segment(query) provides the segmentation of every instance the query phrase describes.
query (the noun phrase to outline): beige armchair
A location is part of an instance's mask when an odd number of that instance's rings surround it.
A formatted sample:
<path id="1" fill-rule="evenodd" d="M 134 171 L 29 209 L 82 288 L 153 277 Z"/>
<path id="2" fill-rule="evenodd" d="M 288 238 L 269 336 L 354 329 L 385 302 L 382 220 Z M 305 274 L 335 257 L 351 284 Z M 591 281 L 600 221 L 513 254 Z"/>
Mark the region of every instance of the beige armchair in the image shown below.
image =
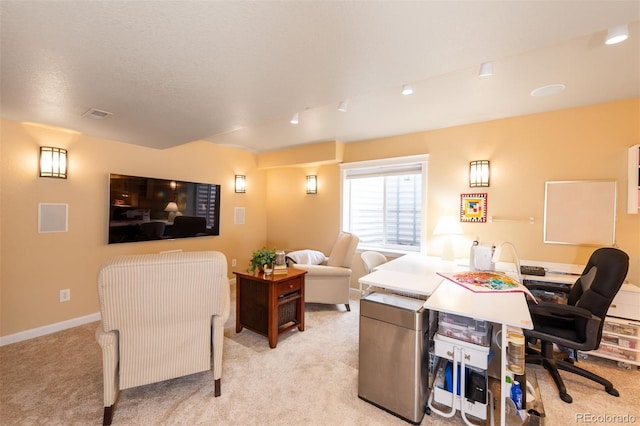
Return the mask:
<path id="1" fill-rule="evenodd" d="M 363 262 L 364 269 L 366 274 L 372 273 L 376 267 L 381 265 L 387 262 L 386 256 L 379 252 L 373 251 L 365 251 L 361 253 L 361 258 Z M 359 286 L 361 295 L 364 295 L 364 293 L 361 282 L 359 282 Z M 367 291 L 370 287 L 372 286 L 368 286 Z"/>
<path id="2" fill-rule="evenodd" d="M 339 304 L 344 304 L 347 310 L 350 311 L 349 300 L 350 283 L 352 271 L 351 266 L 358 244 L 359 238 L 353 234 L 341 232 L 338 237 L 327 260 L 321 264 L 317 265 L 313 264 L 302 264 L 298 263 L 293 266 L 297 269 L 305 270 L 308 272 L 305 277 L 305 302 L 310 303 Z"/>
<path id="3" fill-rule="evenodd" d="M 213 369 L 214 395 L 219 397 L 222 365 L 224 323 L 229 315 L 230 299 L 226 257 L 221 252 L 177 252 L 157 254 L 118 256 L 102 267 L 98 275 L 98 293 L 102 320 L 96 332 L 96 339 L 102 348 L 104 392 L 104 426 L 111 423 L 114 405 L 120 390 L 162 381 Z"/>

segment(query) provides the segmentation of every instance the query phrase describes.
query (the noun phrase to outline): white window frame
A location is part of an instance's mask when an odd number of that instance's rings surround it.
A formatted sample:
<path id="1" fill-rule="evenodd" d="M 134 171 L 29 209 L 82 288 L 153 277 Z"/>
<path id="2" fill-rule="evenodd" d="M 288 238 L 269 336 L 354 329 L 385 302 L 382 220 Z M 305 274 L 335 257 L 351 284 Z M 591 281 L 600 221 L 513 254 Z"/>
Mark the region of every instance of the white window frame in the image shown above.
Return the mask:
<path id="1" fill-rule="evenodd" d="M 357 169 L 372 169 L 371 172 L 375 174 L 375 168 L 385 168 L 406 166 L 411 164 L 420 165 L 422 178 L 421 217 L 420 248 L 414 248 L 408 247 L 404 248 L 373 246 L 368 246 L 361 243 L 358 246 L 358 251 L 375 250 L 387 255 L 395 255 L 419 252 L 426 253 L 427 240 L 426 239 L 427 218 L 426 211 L 428 189 L 427 191 L 428 154 L 422 154 L 413 156 L 397 157 L 384 159 L 345 163 L 340 164 L 340 226 L 343 231 L 348 232 L 344 219 L 345 215 L 344 208 L 344 184 L 348 172 Z"/>

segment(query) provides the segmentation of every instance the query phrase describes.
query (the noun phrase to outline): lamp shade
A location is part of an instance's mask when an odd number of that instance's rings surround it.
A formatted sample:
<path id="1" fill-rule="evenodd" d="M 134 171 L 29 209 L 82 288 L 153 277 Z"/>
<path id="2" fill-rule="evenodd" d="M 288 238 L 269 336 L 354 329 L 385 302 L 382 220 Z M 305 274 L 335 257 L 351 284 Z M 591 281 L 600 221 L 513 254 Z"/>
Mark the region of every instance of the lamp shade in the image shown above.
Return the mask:
<path id="1" fill-rule="evenodd" d="M 442 256 L 442 260 L 447 261 L 451 261 L 455 259 L 454 243 L 453 242 L 454 235 L 459 235 L 463 234 L 458 218 L 454 216 L 440 216 L 432 234 L 443 236 Z"/>
<path id="2" fill-rule="evenodd" d="M 167 219 L 169 223 L 173 223 L 175 219 L 175 217 L 180 216 L 182 216 L 182 213 L 180 212 L 176 202 L 169 202 L 165 208 L 164 211 L 169 212 L 168 217 L 168 219 Z"/>
<path id="3" fill-rule="evenodd" d="M 169 202 L 165 208 L 164 211 L 169 212 L 178 212 L 179 210 L 176 202 Z"/>
<path id="4" fill-rule="evenodd" d="M 438 220 L 433 232 L 433 235 L 459 235 L 463 234 L 458 218 L 454 216 L 441 216 Z"/>
<path id="5" fill-rule="evenodd" d="M 53 147 L 44 147 L 40 147 L 40 171 L 39 173 L 40 177 L 67 178 L 67 150 L 65 149 Z"/>

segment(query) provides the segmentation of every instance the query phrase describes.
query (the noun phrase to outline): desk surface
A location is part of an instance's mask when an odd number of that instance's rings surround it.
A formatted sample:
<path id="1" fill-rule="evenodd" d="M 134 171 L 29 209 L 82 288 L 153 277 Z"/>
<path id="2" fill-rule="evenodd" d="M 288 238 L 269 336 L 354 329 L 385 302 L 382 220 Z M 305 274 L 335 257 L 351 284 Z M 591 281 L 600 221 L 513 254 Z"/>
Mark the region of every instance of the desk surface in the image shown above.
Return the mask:
<path id="1" fill-rule="evenodd" d="M 435 274 L 438 272 L 460 272 L 468 269 L 462 266 L 457 265 L 453 262 L 443 261 L 437 257 L 426 256 L 418 254 L 408 254 L 392 260 L 379 266 L 375 271 L 360 278 L 359 282 L 363 284 L 387 289 L 412 293 L 422 295 L 431 295 L 442 281 L 442 277 Z"/>
<path id="2" fill-rule="evenodd" d="M 443 281 L 424 304 L 427 309 L 469 317 L 476 319 L 528 329 L 532 329 L 533 325 L 527 304 L 525 294 L 520 292 L 486 293 L 476 293 L 449 281 Z"/>
<path id="3" fill-rule="evenodd" d="M 426 256 L 419 254 L 408 254 L 379 266 L 375 271 L 360 278 L 359 282 L 366 285 L 430 296 L 425 304 L 426 308 L 443 312 L 462 315 L 488 321 L 530 329 L 533 327 L 524 293 L 517 292 L 509 293 L 476 293 L 446 280 L 437 274 L 437 272 L 460 272 L 468 270 L 467 266 L 453 262 L 443 261 L 439 257 Z M 499 263 L 496 268 L 505 271 L 515 271 L 515 265 L 504 263 Z"/>

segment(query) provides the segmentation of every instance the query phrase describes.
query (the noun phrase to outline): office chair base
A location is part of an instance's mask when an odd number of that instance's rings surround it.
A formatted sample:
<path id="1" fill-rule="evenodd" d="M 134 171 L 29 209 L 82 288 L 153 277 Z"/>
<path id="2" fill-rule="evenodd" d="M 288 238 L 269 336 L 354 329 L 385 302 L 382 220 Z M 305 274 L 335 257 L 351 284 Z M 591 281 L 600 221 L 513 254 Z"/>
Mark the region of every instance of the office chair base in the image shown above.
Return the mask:
<path id="1" fill-rule="evenodd" d="M 607 393 L 608 393 L 613 396 L 618 397 L 619 397 L 620 394 L 619 393 L 615 388 L 608 389 L 610 390 L 605 389 Z"/>
<path id="2" fill-rule="evenodd" d="M 574 364 L 572 359 L 569 361 L 554 358 L 553 343 L 541 341 L 541 352 L 532 352 L 528 347 L 528 353 L 525 359 L 525 363 L 542 365 L 549 373 L 554 381 L 558 390 L 560 398 L 567 403 L 572 403 L 572 397 L 568 394 L 563 381 L 560 375 L 559 370 L 567 371 L 581 376 L 596 382 L 604 386 L 606 392 L 611 395 L 618 397 L 619 393 L 613 386 L 611 382 L 601 377 L 579 367 Z"/>
<path id="3" fill-rule="evenodd" d="M 566 393 L 559 393 L 560 399 L 566 403 L 570 404 L 571 403 L 573 402 L 572 396 Z"/>

